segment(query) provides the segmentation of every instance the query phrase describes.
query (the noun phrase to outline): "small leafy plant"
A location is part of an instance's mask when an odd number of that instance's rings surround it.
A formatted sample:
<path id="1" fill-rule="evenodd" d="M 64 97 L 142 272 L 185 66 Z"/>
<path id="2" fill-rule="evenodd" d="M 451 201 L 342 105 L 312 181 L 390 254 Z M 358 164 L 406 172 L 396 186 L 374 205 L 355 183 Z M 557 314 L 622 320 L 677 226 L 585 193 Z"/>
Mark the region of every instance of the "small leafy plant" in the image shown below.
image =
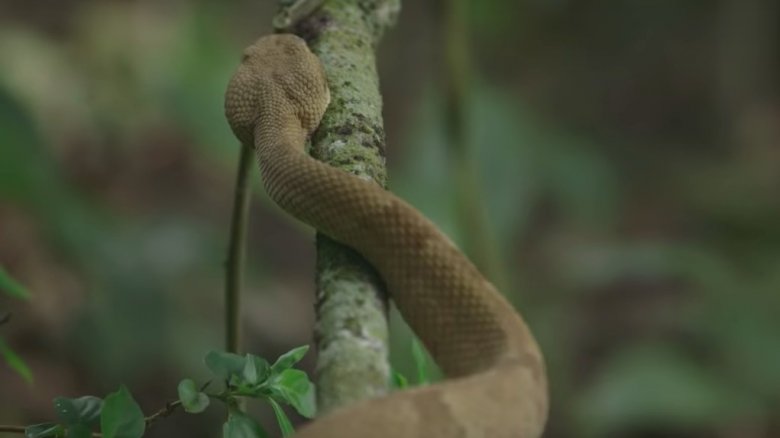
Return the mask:
<path id="1" fill-rule="evenodd" d="M 267 432 L 243 410 L 240 400 L 244 398 L 264 400 L 271 405 L 284 437 L 292 436 L 294 430 L 281 405 L 290 405 L 303 416 L 311 419 L 315 413 L 314 388 L 306 373 L 292 367 L 308 352 L 308 346 L 302 346 L 283 354 L 272 364 L 258 356 L 250 354 L 243 356 L 226 352 L 211 351 L 205 357 L 205 362 L 215 380 L 223 383 L 217 392 L 206 392 L 212 381 L 198 387 L 193 379 L 183 379 L 178 386 L 178 399 L 167 404 L 164 408 L 147 418 L 126 387 L 122 387 L 102 400 L 98 397 L 88 396 L 72 399 L 59 397 L 54 400 L 54 407 L 59 421 L 32 425 L 24 429 L 26 438 L 89 438 L 95 436 L 106 438 L 140 438 L 157 419 L 170 415 L 179 407 L 192 414 L 201 413 L 209 407 L 213 399 L 226 404 L 228 416 L 223 426 L 223 438 L 267 438 Z M 99 428 L 100 434 L 93 433 Z"/>
<path id="2" fill-rule="evenodd" d="M 228 406 L 229 418 L 223 426 L 223 434 L 224 438 L 241 437 L 266 437 L 266 432 L 240 409 L 239 398 L 243 397 L 263 400 L 269 403 L 273 409 L 284 437 L 292 435 L 293 428 L 281 405 L 286 404 L 291 406 L 304 417 L 313 418 L 315 414 L 314 386 L 304 371 L 292 368 L 308 351 L 309 346 L 301 346 L 282 355 L 272 364 L 260 357 L 250 354 L 243 356 L 231 353 L 211 351 L 205 357 L 206 364 L 216 379 L 221 380 L 224 387 L 219 394 L 209 394 L 197 389 L 193 379 L 183 379 L 178 386 L 179 400 L 186 412 L 199 413 L 207 408 L 211 399 L 220 400 Z"/>
<path id="3" fill-rule="evenodd" d="M 26 438 L 57 438 L 61 437 L 76 438 L 88 438 L 93 436 L 92 431 L 99 426 L 102 432 L 102 437 L 107 438 L 141 437 L 145 431 L 146 420 L 140 408 L 128 390 L 123 385 L 119 390 L 108 395 L 105 400 L 92 396 L 85 396 L 73 399 L 61 397 L 54 398 L 54 406 L 60 423 L 49 422 L 28 426 L 24 431 Z"/>

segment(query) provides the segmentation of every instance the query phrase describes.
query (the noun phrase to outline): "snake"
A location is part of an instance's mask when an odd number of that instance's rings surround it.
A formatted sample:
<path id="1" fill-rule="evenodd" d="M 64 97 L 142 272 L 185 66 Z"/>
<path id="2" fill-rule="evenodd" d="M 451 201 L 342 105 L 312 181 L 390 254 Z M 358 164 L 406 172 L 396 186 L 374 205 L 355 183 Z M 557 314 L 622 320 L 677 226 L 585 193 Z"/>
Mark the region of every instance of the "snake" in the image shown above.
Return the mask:
<path id="1" fill-rule="evenodd" d="M 335 240 L 355 250 L 377 269 L 400 313 L 440 367 L 446 379 L 435 384 L 393 392 L 388 395 L 337 408 L 307 424 L 294 435 L 299 438 L 381 438 L 400 437 L 423 438 L 539 437 L 543 433 L 548 411 L 548 387 L 543 354 L 523 318 L 438 227 L 408 203 L 373 181 L 365 180 L 310 157 L 305 151 L 306 143 L 317 128 L 330 101 L 327 77 L 319 58 L 311 52 L 303 39 L 291 34 L 276 34 L 263 37 L 244 50 L 240 64 L 229 82 L 225 96 L 225 114 L 233 133 L 244 146 L 253 146 L 264 186 L 270 198 L 289 214 Z"/>

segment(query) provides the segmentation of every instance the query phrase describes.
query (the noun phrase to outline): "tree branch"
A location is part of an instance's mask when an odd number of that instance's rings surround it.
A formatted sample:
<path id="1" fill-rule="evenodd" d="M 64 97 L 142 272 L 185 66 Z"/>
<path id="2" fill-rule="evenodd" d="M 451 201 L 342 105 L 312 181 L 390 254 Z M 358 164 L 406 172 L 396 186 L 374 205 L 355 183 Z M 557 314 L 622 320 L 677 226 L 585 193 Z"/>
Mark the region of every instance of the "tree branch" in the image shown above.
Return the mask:
<path id="1" fill-rule="evenodd" d="M 362 178 L 372 180 L 383 186 L 386 182 L 385 157 L 385 138 L 381 114 L 382 99 L 379 90 L 374 51 L 384 30 L 393 24 L 400 9 L 400 0 L 328 0 L 317 10 L 294 27 L 294 32 L 305 39 L 323 62 L 330 86 L 331 103 L 313 140 L 311 153 L 314 157 Z M 336 407 L 386 393 L 389 380 L 388 350 L 387 305 L 381 280 L 372 267 L 354 252 L 318 234 L 317 239 L 317 322 L 315 333 L 319 353 L 317 372 L 319 413 L 325 413 Z"/>
<path id="2" fill-rule="evenodd" d="M 228 352 L 238 353 L 241 347 L 241 293 L 245 259 L 246 231 L 247 225 L 251 191 L 249 184 L 249 177 L 254 155 L 254 150 L 251 146 L 241 145 L 234 195 L 234 200 L 231 220 L 228 253 L 226 261 L 225 298 L 225 316 L 226 348 Z"/>

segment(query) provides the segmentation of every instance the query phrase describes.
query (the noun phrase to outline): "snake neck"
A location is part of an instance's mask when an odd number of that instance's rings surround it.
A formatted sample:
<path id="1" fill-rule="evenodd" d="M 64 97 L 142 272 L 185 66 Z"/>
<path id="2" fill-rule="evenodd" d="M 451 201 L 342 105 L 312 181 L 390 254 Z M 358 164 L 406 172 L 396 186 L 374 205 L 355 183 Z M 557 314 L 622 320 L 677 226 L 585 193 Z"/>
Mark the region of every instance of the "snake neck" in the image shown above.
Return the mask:
<path id="1" fill-rule="evenodd" d="M 292 109 L 282 108 L 275 111 L 270 110 L 262 111 L 263 116 L 256 121 L 253 136 L 255 149 L 259 157 L 261 153 L 270 161 L 275 160 L 279 156 L 289 151 L 303 151 L 307 140 L 308 134 Z"/>

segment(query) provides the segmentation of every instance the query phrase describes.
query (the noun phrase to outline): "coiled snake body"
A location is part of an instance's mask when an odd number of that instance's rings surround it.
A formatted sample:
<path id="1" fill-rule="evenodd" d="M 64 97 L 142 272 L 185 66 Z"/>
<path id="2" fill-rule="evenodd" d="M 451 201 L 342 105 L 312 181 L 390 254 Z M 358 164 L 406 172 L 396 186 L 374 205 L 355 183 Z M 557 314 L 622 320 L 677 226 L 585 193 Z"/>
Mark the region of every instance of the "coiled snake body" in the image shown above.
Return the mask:
<path id="1" fill-rule="evenodd" d="M 547 385 L 542 354 L 526 325 L 510 305 L 436 226 L 410 205 L 374 183 L 353 176 L 309 157 L 303 150 L 308 136 L 316 129 L 330 100 L 326 77 L 318 58 L 310 52 L 304 41 L 294 35 L 265 36 L 246 49 L 241 63 L 226 91 L 225 111 L 231 128 L 242 143 L 255 148 L 264 184 L 271 198 L 292 215 L 362 254 L 381 274 L 402 315 L 428 349 L 447 377 L 443 383 L 396 393 L 334 411 L 303 428 L 295 437 L 309 438 L 408 437 L 417 438 L 539 437 L 547 416 Z"/>

